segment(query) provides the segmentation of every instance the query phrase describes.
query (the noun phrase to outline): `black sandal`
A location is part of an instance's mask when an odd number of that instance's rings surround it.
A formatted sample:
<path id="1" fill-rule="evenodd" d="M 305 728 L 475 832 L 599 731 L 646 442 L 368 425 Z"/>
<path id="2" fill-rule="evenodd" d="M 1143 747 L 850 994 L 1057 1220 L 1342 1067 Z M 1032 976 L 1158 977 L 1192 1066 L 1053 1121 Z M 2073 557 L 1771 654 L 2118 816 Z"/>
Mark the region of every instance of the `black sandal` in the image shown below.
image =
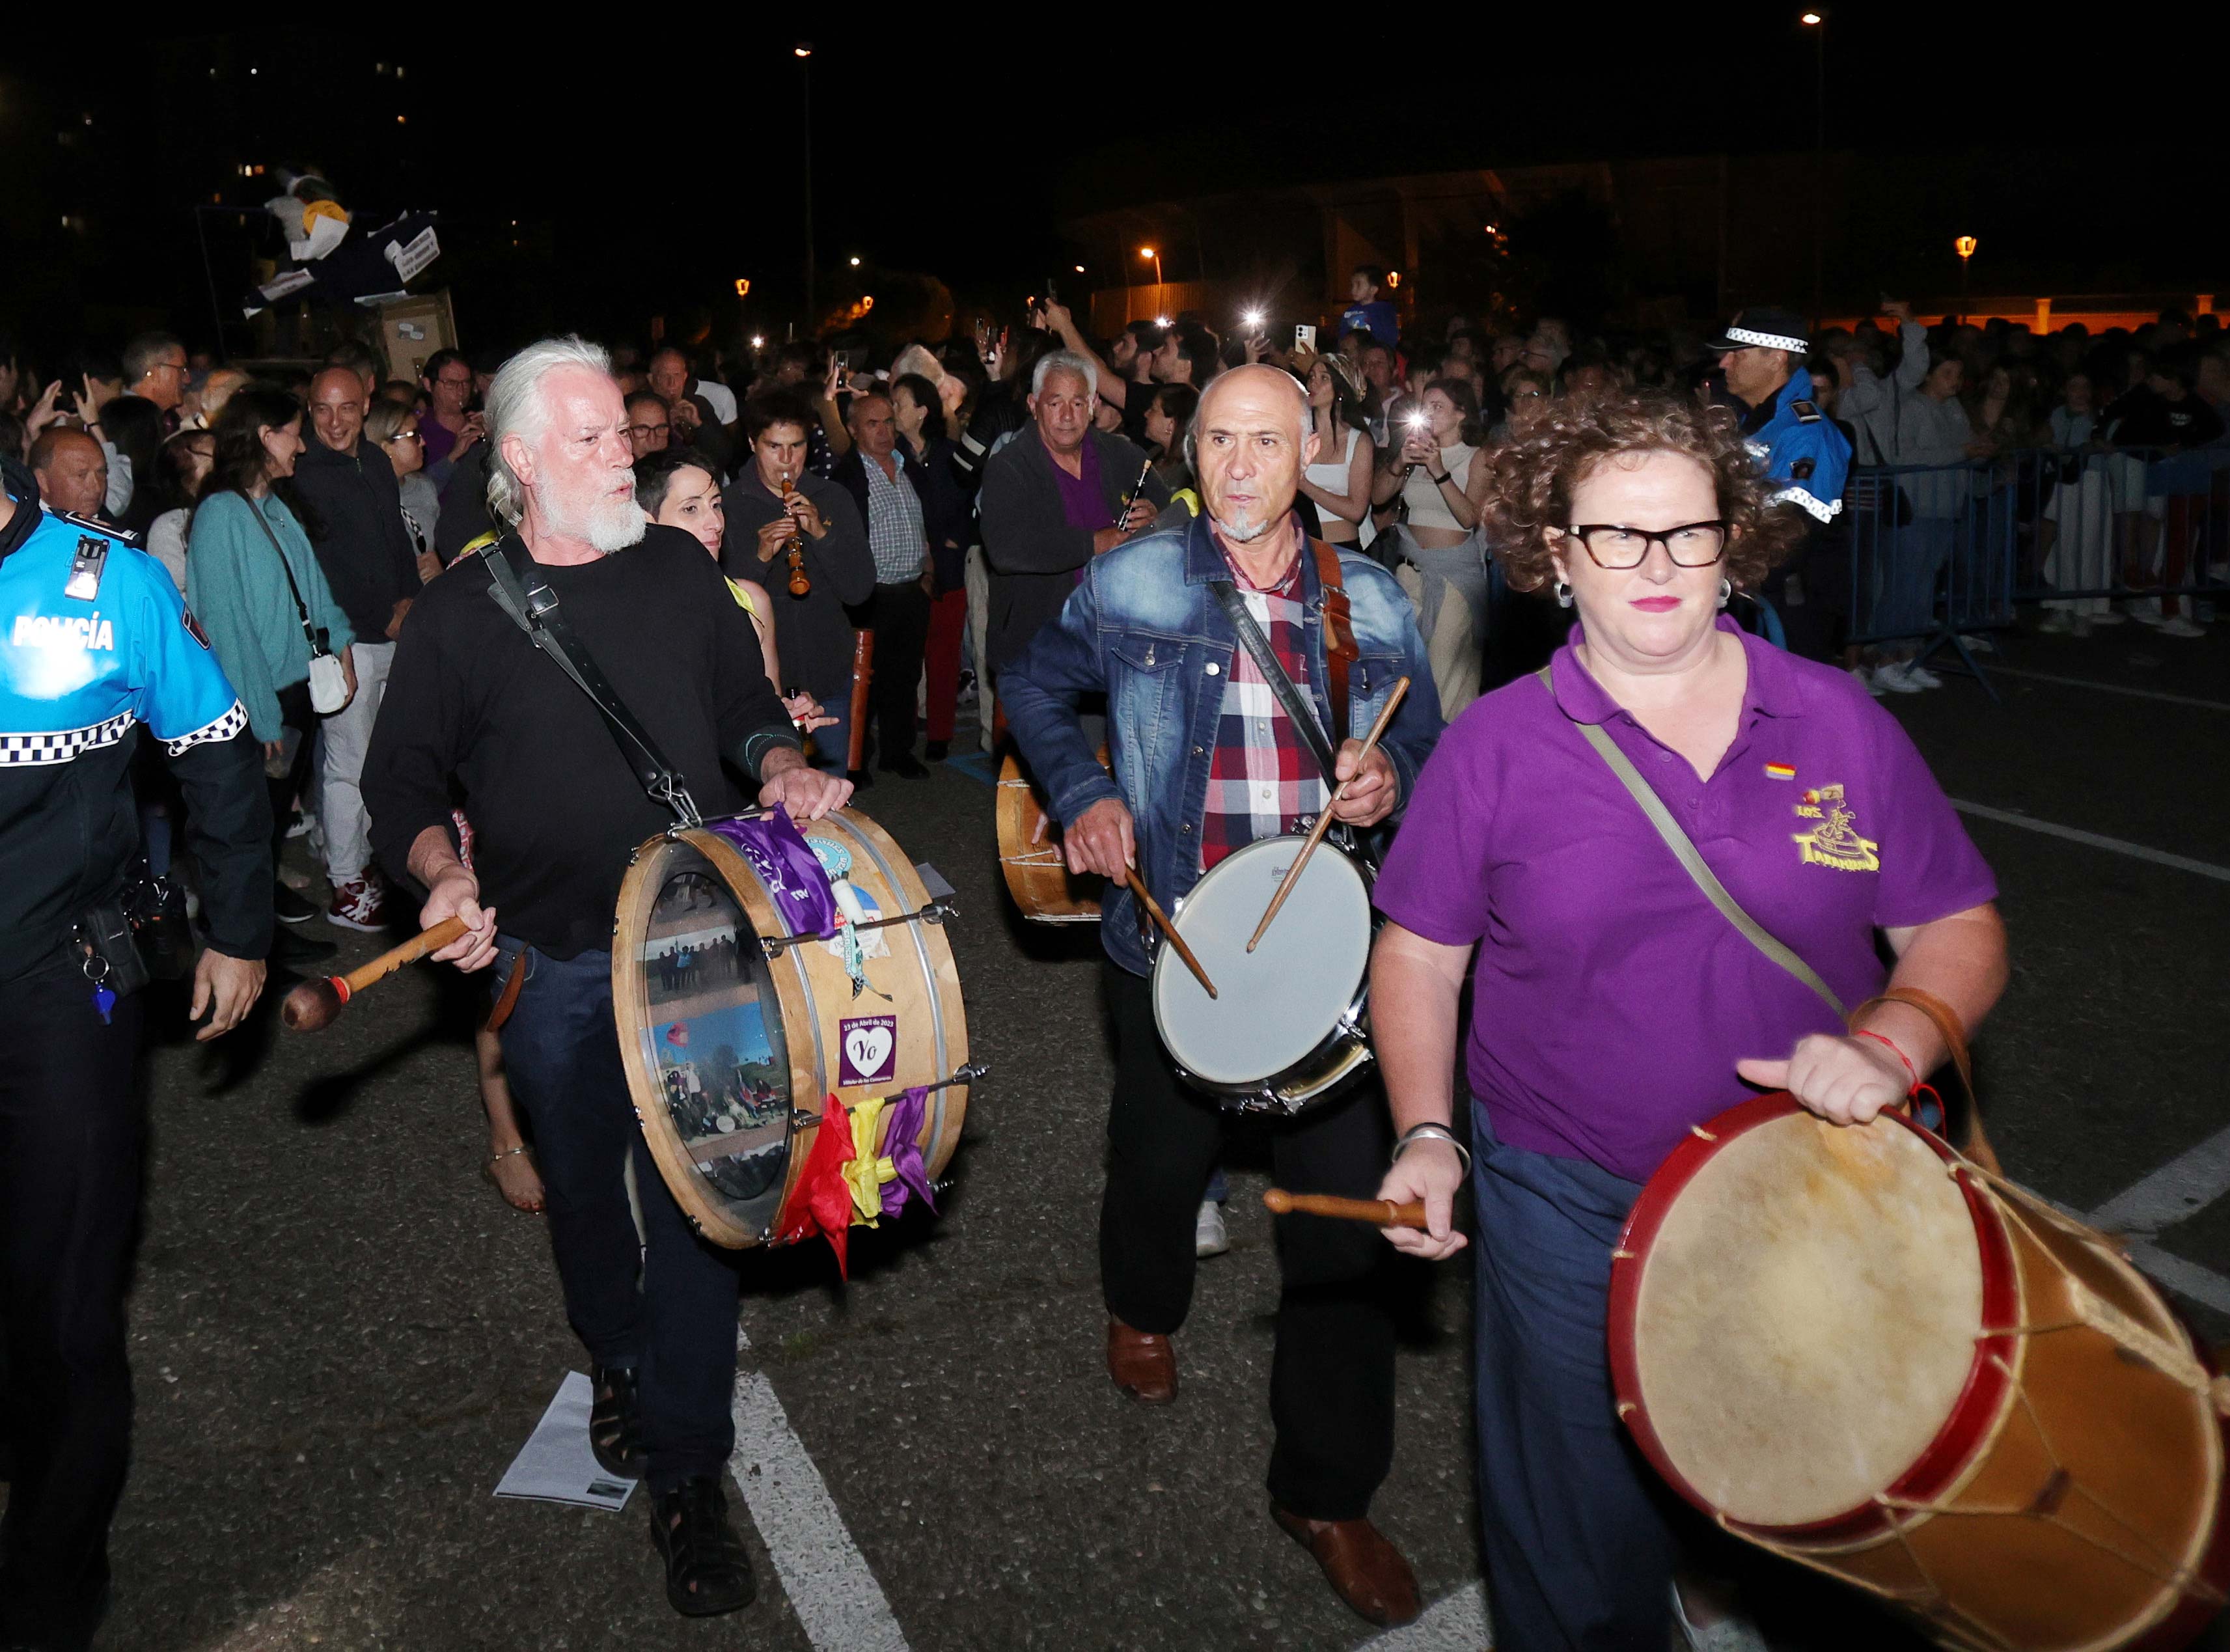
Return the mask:
<path id="1" fill-rule="evenodd" d="M 620 1479 L 640 1480 L 645 1469 L 636 1371 L 631 1367 L 596 1367 L 592 1369 L 593 1397 L 590 1422 L 590 1440 L 595 1458 L 605 1472 Z"/>
<path id="2" fill-rule="evenodd" d="M 692 1617 L 710 1617 L 735 1610 L 750 1604 L 756 1596 L 756 1580 L 749 1553 L 727 1516 L 725 1498 L 717 1477 L 699 1476 L 652 1500 L 651 1520 L 653 1540 L 667 1567 L 666 1597 L 677 1612 Z"/>

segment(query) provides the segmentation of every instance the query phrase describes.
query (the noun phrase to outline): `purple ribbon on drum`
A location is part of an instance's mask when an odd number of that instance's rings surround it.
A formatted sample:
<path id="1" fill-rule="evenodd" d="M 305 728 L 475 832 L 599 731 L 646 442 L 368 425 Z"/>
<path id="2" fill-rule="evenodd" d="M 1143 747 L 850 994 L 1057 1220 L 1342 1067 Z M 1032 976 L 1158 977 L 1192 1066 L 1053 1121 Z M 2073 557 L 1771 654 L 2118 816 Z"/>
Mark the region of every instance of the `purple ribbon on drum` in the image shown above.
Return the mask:
<path id="1" fill-rule="evenodd" d="M 925 1086 L 910 1087 L 891 1103 L 886 1116 L 884 1143 L 896 1176 L 881 1188 L 881 1214 L 891 1216 L 902 1210 L 910 1197 L 918 1197 L 933 1213 L 937 1207 L 918 1139 L 925 1119 L 928 1091 Z"/>
<path id="2" fill-rule="evenodd" d="M 838 913 L 827 872 L 787 812 L 778 807 L 763 815 L 719 821 L 711 829 L 736 847 L 751 865 L 794 934 L 819 934 L 836 927 Z"/>

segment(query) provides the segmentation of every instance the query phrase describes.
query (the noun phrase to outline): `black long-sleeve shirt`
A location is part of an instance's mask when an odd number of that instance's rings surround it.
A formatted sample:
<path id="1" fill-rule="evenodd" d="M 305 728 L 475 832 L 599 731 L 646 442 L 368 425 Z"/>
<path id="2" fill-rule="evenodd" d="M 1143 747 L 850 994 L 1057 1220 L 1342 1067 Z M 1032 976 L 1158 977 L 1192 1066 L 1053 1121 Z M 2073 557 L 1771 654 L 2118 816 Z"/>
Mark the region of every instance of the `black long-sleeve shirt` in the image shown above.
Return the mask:
<path id="1" fill-rule="evenodd" d="M 802 687 L 822 700 L 841 700 L 850 681 L 854 633 L 844 610 L 867 602 L 877 581 L 874 565 L 861 514 L 842 487 L 809 471 L 796 485 L 819 512 L 828 531 L 819 539 L 802 533 L 802 560 L 811 588 L 803 598 L 790 596 L 788 558 L 779 552 L 770 563 L 757 558 L 757 530 L 783 511 L 779 498 L 764 485 L 755 464 L 747 464 L 740 476 L 723 492 L 726 524 L 722 564 L 732 577 L 755 581 L 766 588 L 774 604 L 777 649 L 789 684 Z"/>
<path id="2" fill-rule="evenodd" d="M 421 594 L 415 546 L 403 521 L 400 490 L 390 461 L 378 446 L 360 436 L 353 451 L 332 450 L 313 435 L 296 464 L 293 484 L 298 498 L 307 506 L 312 541 L 321 571 L 358 641 L 370 644 L 385 643 L 395 604 Z"/>
<path id="3" fill-rule="evenodd" d="M 406 879 L 409 849 L 428 826 L 451 827 L 451 809 L 461 808 L 475 829 L 474 862 L 482 904 L 495 908 L 500 930 L 558 958 L 606 947 L 629 851 L 673 823 L 667 810 L 648 797 L 594 705 L 494 602 L 485 563 L 466 558 L 427 587 L 405 623 L 362 776 L 376 853 L 391 873 Z M 770 683 L 751 623 L 697 539 L 679 529 L 652 526 L 640 545 L 587 565 L 540 567 L 582 645 L 684 780 L 706 816 L 735 812 L 740 802 L 723 761 L 754 777 L 774 745 L 799 749 L 791 723 Z"/>

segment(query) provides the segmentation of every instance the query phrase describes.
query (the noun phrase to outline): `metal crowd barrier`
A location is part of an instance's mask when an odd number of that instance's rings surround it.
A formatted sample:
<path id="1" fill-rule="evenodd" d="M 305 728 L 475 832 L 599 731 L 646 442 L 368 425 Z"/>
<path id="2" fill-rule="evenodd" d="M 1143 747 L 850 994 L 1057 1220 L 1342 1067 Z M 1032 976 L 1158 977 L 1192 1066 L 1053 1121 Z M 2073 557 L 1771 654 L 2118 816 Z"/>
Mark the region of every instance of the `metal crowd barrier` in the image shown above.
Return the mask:
<path id="1" fill-rule="evenodd" d="M 1948 648 L 1980 676 L 1962 636 L 2012 626 L 2016 604 L 2041 602 L 2093 611 L 2110 598 L 2230 594 L 2230 452 L 2211 449 L 2180 453 L 2140 448 L 2057 450 L 2038 448 L 1956 465 L 1853 467 L 1847 481 L 1840 530 L 1849 548 L 1848 641 L 1858 644 L 1919 641 L 1923 656 Z"/>

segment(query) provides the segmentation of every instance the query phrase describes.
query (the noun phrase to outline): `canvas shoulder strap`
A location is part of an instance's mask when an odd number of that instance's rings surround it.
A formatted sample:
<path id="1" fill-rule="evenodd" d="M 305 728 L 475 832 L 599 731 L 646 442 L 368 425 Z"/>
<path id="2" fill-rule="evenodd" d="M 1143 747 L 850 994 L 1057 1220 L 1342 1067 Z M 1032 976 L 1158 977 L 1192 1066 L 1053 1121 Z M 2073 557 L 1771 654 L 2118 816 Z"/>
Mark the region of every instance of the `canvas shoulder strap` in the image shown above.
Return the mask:
<path id="1" fill-rule="evenodd" d="M 1806 985 L 1843 1019 L 1847 1010 L 1838 996 L 1801 958 L 1769 932 L 1739 906 L 1714 874 L 1687 835 L 1634 765 L 1599 725 L 1580 722 L 1576 726 L 1642 810 L 1659 835 L 1718 911 L 1763 955 Z M 1550 668 L 1544 666 L 1535 674 L 1554 698 Z"/>
<path id="2" fill-rule="evenodd" d="M 667 760 L 648 732 L 619 698 L 561 611 L 558 597 L 518 535 L 506 534 L 478 552 L 491 575 L 490 595 L 539 650 L 558 664 L 596 707 L 645 791 L 688 828 L 703 824 L 684 778 Z"/>

